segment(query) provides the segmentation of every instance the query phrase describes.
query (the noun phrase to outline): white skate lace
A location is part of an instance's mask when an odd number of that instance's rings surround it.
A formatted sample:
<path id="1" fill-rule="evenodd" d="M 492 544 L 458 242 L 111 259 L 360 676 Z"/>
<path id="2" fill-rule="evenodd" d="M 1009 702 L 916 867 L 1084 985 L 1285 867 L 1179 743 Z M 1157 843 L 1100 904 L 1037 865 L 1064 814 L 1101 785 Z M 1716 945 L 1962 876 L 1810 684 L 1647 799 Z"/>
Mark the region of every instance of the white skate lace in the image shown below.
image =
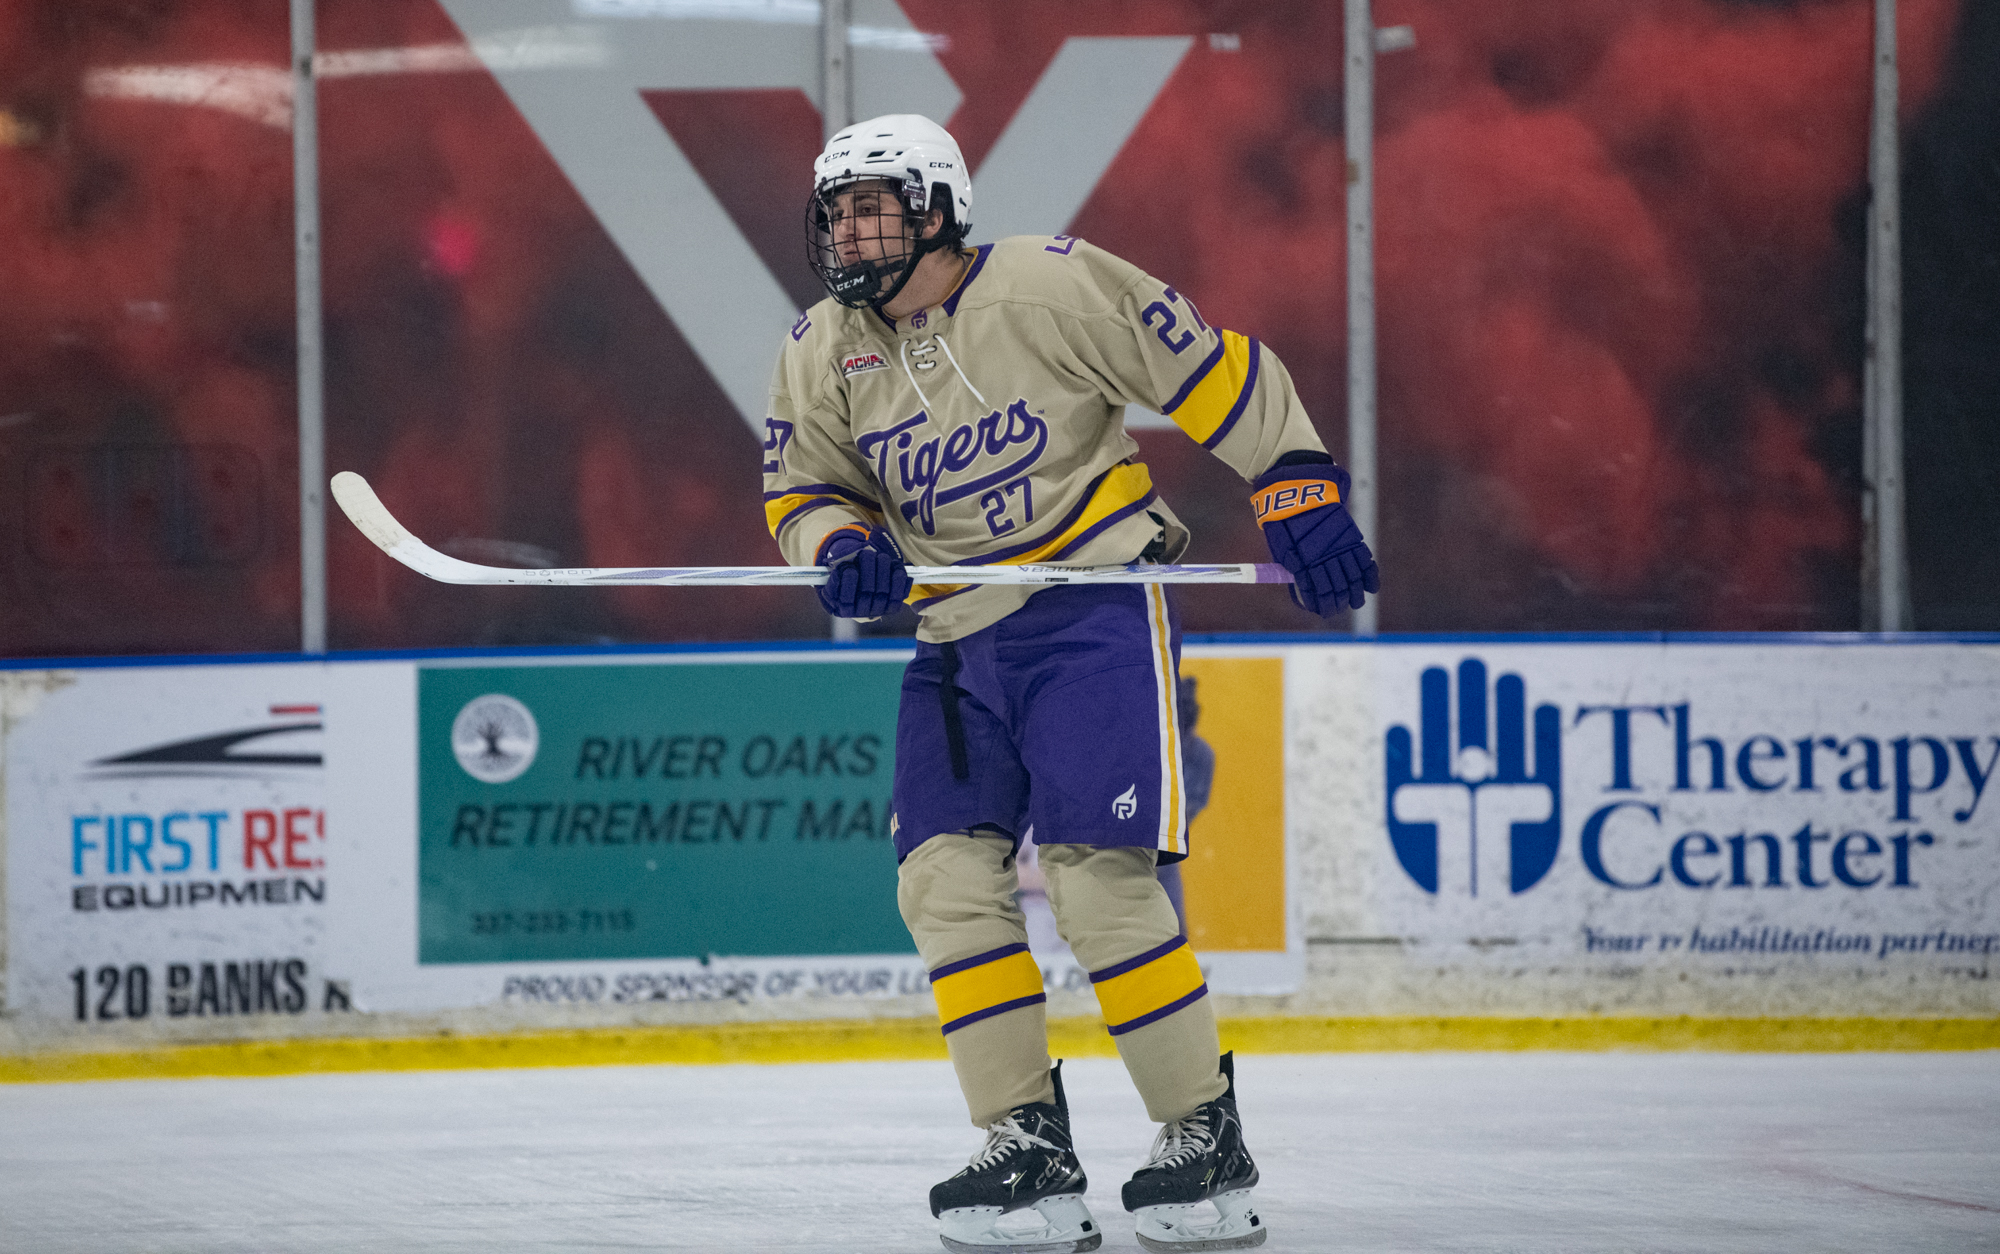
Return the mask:
<path id="1" fill-rule="evenodd" d="M 1214 1149 L 1216 1140 L 1205 1111 L 1198 1111 L 1163 1125 L 1141 1170 L 1172 1169 L 1193 1161 Z"/>
<path id="2" fill-rule="evenodd" d="M 987 1127 L 987 1141 L 970 1160 L 968 1170 L 979 1171 L 1000 1161 L 1010 1149 L 1039 1147 L 1051 1150 L 1060 1149 L 1055 1144 L 1025 1131 L 1013 1116 L 1009 1116 Z"/>

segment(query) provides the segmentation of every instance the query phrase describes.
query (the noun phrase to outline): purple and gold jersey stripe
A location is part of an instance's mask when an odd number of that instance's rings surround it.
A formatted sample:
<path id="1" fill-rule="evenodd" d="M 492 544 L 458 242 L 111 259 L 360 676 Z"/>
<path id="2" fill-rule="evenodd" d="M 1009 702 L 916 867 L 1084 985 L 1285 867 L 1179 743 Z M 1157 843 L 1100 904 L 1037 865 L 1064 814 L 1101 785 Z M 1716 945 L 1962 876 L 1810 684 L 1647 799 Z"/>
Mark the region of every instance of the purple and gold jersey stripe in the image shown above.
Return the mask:
<path id="1" fill-rule="evenodd" d="M 1109 1034 L 1120 1036 L 1159 1020 L 1200 999 L 1208 991 L 1197 960 L 1183 936 L 1127 960 L 1090 974 Z"/>
<path id="2" fill-rule="evenodd" d="M 1026 944 L 1014 943 L 936 968 L 930 974 L 932 990 L 937 1005 L 942 1032 L 946 1035 L 971 1024 L 1012 1010 L 1046 1002 L 1042 974 Z"/>
<path id="3" fill-rule="evenodd" d="M 962 560 L 954 565 L 1021 564 L 1060 560 L 1092 539 L 1097 533 L 1141 508 L 1156 497 L 1148 469 L 1143 463 L 1122 463 L 1105 472 L 1087 491 L 1083 502 L 1067 516 L 1044 538 L 975 558 Z"/>
<path id="4" fill-rule="evenodd" d="M 952 563 L 958 565 L 1023 564 L 1058 561 L 1089 542 L 1099 533 L 1143 508 L 1157 497 L 1146 465 L 1138 463 L 1121 463 L 1106 472 L 1087 490 L 1082 502 L 1043 537 L 1011 548 Z M 909 603 L 919 609 L 972 586 L 930 584 L 914 587 Z"/>
<path id="5" fill-rule="evenodd" d="M 1186 434 L 1211 450 L 1225 438 L 1240 419 L 1256 387 L 1260 367 L 1261 347 L 1258 341 L 1232 331 L 1221 330 L 1218 347 L 1189 378 L 1164 411 Z"/>
<path id="6" fill-rule="evenodd" d="M 908 602 L 912 609 L 924 611 L 938 603 L 975 590 L 980 585 L 936 585 L 927 584 L 914 586 Z"/>
<path id="7" fill-rule="evenodd" d="M 882 512 L 877 502 L 839 485 L 820 483 L 801 485 L 784 492 L 768 492 L 764 494 L 767 527 L 774 538 L 791 524 L 811 511 L 825 506 L 846 504 L 857 507 L 879 521 Z"/>
<path id="8" fill-rule="evenodd" d="M 960 302 L 966 291 L 978 277 L 985 266 L 993 248 L 992 243 L 977 247 L 975 258 L 961 280 L 955 285 L 954 289 L 943 303 L 943 311 L 946 317 L 955 316 Z"/>

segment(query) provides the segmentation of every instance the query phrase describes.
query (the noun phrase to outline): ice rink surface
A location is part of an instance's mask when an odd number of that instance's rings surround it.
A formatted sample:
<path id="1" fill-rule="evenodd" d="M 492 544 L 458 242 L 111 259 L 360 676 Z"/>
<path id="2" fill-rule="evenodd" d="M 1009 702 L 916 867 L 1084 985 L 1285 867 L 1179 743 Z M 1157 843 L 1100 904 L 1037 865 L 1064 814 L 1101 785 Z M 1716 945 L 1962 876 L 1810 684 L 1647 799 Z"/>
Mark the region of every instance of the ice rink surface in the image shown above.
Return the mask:
<path id="1" fill-rule="evenodd" d="M 977 1147 L 946 1063 L 863 1063 L 783 1066 L 635 1067 L 339 1075 L 0 1087 L 0 1248 L 10 1252 L 635 1250 L 836 1252 L 940 1250 L 925 1193 Z M 2000 1052 L 1872 1055 L 1510 1054 L 1243 1056 L 1238 1081 L 1249 1144 L 1260 1162 L 1269 1251 L 2000 1251 Z M 1138 1250 L 1117 1189 L 1148 1148 L 1153 1130 L 1116 1060 L 1085 1059 L 1066 1068 L 1077 1137 L 1108 1251 Z"/>

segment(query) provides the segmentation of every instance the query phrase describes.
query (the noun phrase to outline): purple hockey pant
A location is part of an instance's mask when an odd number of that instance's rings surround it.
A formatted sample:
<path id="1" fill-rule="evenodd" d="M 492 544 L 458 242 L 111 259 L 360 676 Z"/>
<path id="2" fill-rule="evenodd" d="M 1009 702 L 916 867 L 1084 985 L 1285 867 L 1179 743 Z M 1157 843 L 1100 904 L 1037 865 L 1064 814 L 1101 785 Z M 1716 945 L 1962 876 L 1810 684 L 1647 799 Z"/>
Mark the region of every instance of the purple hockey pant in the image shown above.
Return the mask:
<path id="1" fill-rule="evenodd" d="M 920 642 L 903 680 L 897 737 L 892 829 L 899 861 L 932 836 L 986 825 L 1018 839 L 1032 825 L 1037 843 L 1155 847 L 1163 864 L 1187 856 L 1186 802 L 1178 702 L 1179 625 L 1164 585 L 1101 586 L 1058 585 L 1036 593 L 1020 610 L 976 633 L 945 645 Z"/>

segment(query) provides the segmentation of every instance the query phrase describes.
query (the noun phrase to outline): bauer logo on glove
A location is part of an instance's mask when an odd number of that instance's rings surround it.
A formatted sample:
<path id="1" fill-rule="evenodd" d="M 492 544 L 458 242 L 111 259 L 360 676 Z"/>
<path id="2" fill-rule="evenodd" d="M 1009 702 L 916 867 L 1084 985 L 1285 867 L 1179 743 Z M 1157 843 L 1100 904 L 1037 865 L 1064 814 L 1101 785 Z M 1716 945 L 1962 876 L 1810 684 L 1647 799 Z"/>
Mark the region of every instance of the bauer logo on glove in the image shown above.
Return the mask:
<path id="1" fill-rule="evenodd" d="M 1340 502 L 1339 484 L 1315 478 L 1303 480 L 1284 480 L 1258 491 L 1251 499 L 1259 525 L 1296 515 L 1321 506 Z"/>
<path id="2" fill-rule="evenodd" d="M 1379 591 L 1379 573 L 1374 557 L 1346 506 L 1350 483 L 1347 472 L 1329 460 L 1302 460 L 1312 454 L 1294 454 L 1299 460 L 1274 466 L 1254 481 L 1252 503 L 1273 557 L 1293 575 L 1293 599 L 1310 612 L 1323 616 L 1347 608 L 1360 609 L 1368 594 Z"/>

